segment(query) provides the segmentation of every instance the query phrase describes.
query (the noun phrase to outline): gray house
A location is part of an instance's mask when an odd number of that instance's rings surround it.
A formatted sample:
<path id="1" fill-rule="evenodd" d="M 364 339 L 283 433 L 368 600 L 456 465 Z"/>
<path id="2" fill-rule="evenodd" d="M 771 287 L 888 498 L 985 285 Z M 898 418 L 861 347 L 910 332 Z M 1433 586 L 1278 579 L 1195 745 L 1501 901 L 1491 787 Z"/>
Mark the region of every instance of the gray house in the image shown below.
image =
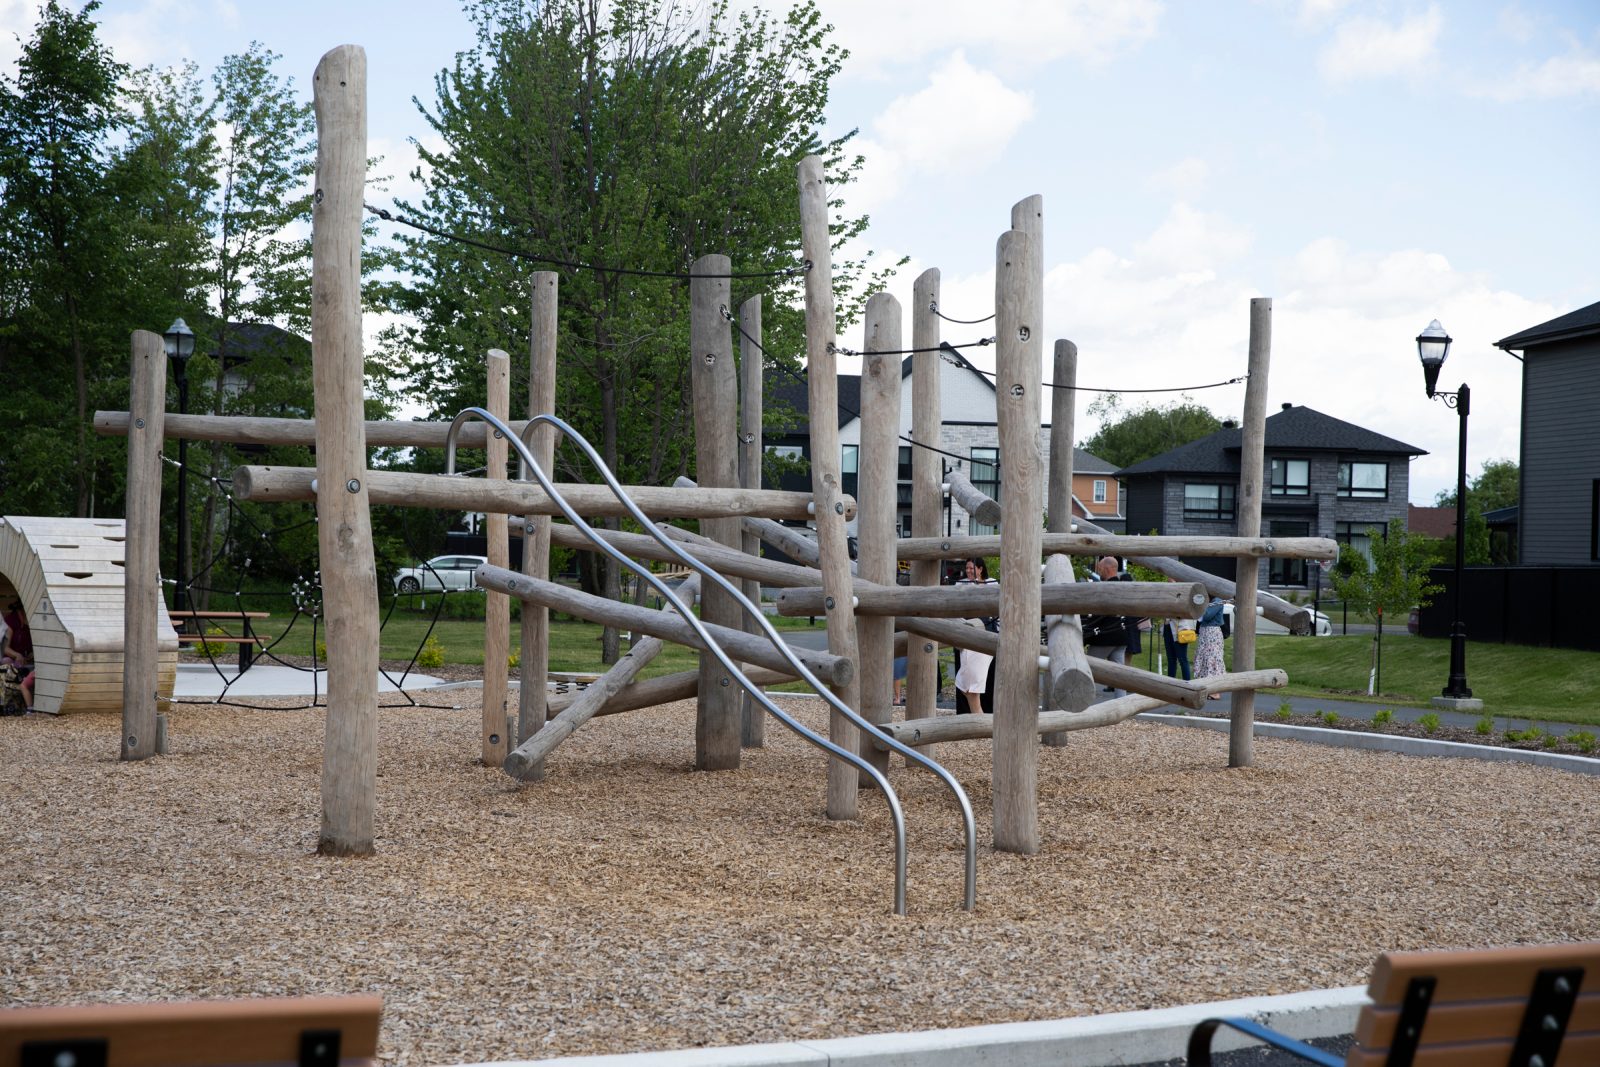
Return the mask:
<path id="1" fill-rule="evenodd" d="M 1600 562 L 1600 433 L 1594 422 L 1600 407 L 1600 303 L 1596 303 L 1501 339 L 1496 347 L 1523 353 L 1520 497 L 1516 528 L 1521 564 L 1551 566 L 1585 566 Z"/>
<path id="2" fill-rule="evenodd" d="M 1331 538 L 1365 553 L 1371 527 L 1384 528 L 1391 518 L 1407 518 L 1410 460 L 1424 450 L 1302 406 L 1287 404 L 1265 420 L 1265 469 L 1263 473 L 1262 532 L 1264 536 L 1311 536 Z M 1126 485 L 1126 525 L 1129 533 L 1223 536 L 1237 533 L 1236 503 L 1240 478 L 1241 429 L 1226 427 L 1206 437 L 1122 469 L 1117 475 Z M 1305 560 L 1262 560 L 1262 586 L 1287 591 L 1312 588 L 1313 576 Z M 1234 560 L 1196 558 L 1185 561 L 1213 573 L 1234 578 Z"/>

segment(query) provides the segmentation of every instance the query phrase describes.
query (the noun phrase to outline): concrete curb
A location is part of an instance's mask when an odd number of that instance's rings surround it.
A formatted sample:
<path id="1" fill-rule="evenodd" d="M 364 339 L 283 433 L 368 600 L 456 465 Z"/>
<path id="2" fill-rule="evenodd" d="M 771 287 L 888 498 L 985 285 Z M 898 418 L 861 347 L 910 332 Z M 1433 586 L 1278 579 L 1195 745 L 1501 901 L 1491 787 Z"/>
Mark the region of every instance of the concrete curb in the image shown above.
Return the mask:
<path id="1" fill-rule="evenodd" d="M 1302 1040 L 1352 1033 L 1367 996 L 1360 986 L 1176 1007 L 1056 1020 L 787 1043 L 474 1064 L 469 1067 L 974 1067 L 1106 1067 L 1157 1062 L 1184 1056 L 1189 1033 L 1203 1018 L 1243 1015 Z M 1217 1052 L 1255 1043 L 1229 1031 L 1220 1031 L 1213 1046 Z"/>
<path id="2" fill-rule="evenodd" d="M 1475 759 L 1479 760 L 1521 762 L 1585 775 L 1600 776 L 1600 760 L 1581 756 L 1401 736 L 1256 721 L 1255 735 L 1347 748 L 1386 751 L 1422 757 Z M 1136 719 L 1167 725 L 1226 732 L 1230 727 L 1229 719 L 1148 712 L 1139 714 Z"/>

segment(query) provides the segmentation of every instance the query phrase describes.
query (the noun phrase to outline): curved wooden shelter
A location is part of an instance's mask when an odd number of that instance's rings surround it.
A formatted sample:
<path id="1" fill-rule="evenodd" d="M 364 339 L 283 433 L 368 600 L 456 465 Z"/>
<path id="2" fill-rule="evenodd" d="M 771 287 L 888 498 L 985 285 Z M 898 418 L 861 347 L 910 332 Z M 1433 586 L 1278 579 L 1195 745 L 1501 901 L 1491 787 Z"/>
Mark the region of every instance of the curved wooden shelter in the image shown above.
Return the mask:
<path id="1" fill-rule="evenodd" d="M 36 668 L 35 710 L 49 713 L 120 710 L 123 698 L 125 524 L 123 519 L 0 516 L 0 604 L 20 599 L 33 638 Z M 170 698 L 175 680 L 178 637 L 164 611 L 159 613 L 157 691 L 159 698 Z"/>

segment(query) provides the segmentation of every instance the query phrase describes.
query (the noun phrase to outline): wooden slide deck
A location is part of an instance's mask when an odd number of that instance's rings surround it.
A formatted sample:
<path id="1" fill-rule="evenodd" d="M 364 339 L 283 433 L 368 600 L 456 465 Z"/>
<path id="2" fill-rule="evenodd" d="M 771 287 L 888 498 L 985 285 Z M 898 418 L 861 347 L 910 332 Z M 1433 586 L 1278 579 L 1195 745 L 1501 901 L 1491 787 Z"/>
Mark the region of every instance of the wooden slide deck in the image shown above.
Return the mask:
<path id="1" fill-rule="evenodd" d="M 116 711 L 122 708 L 125 528 L 123 519 L 0 516 L 0 607 L 15 597 L 22 602 L 34 645 L 36 669 L 35 709 L 43 712 Z M 156 684 L 159 698 L 170 698 L 175 678 L 179 640 L 164 612 L 158 620 L 159 661 Z"/>

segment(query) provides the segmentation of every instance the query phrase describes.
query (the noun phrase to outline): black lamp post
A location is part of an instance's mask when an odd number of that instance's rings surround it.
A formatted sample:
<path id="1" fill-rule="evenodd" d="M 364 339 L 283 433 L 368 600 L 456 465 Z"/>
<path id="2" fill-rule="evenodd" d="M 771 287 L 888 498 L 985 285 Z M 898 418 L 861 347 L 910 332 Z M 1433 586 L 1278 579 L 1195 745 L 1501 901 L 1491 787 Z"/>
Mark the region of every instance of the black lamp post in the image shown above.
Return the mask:
<path id="1" fill-rule="evenodd" d="M 188 584 L 189 522 L 187 495 L 186 438 L 178 437 L 178 460 L 179 468 L 177 502 L 178 511 L 176 583 L 173 599 L 173 610 L 185 610 L 189 608 L 187 588 Z M 187 363 L 194 351 L 195 336 L 182 318 L 177 318 L 164 334 L 165 352 L 173 363 L 173 372 L 178 390 L 178 414 L 187 414 Z"/>
<path id="2" fill-rule="evenodd" d="M 1459 436 L 1454 577 L 1452 596 L 1452 617 L 1450 673 L 1441 695 L 1444 702 L 1472 700 L 1472 692 L 1467 683 L 1465 661 L 1465 629 L 1461 615 L 1465 539 L 1467 430 L 1470 409 L 1470 389 L 1464 382 L 1455 393 L 1439 391 L 1435 388 L 1442 365 L 1447 357 L 1452 340 L 1436 319 L 1416 339 L 1419 356 L 1423 366 L 1427 394 L 1430 399 L 1442 399 L 1446 406 L 1456 410 L 1459 417 Z"/>

